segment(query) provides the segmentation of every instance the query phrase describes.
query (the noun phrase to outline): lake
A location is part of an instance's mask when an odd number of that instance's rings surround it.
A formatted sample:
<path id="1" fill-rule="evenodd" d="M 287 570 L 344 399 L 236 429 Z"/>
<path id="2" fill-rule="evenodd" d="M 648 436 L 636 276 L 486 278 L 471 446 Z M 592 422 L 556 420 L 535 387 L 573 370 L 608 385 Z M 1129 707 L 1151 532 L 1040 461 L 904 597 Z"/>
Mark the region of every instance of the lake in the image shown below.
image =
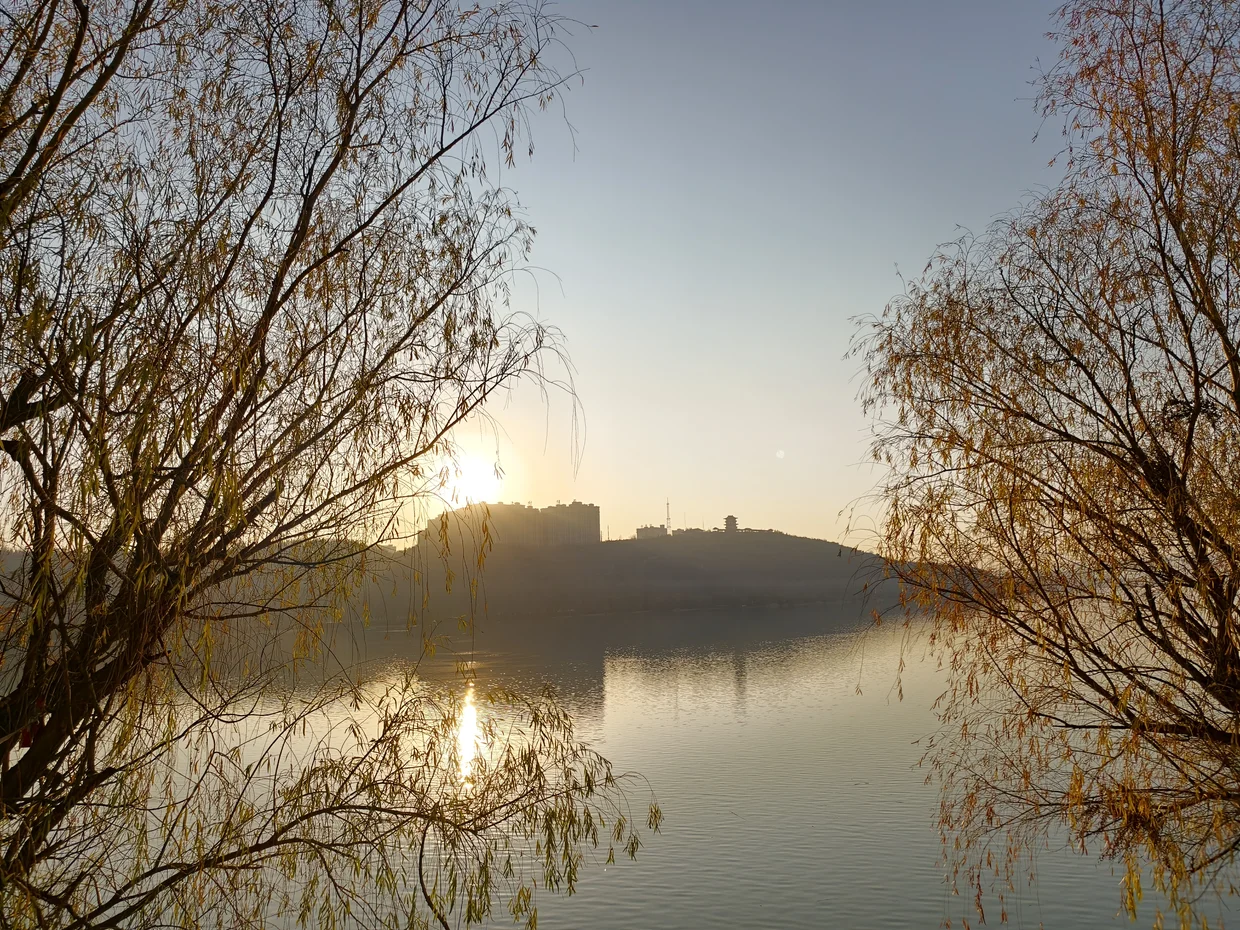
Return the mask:
<path id="1" fill-rule="evenodd" d="M 667 817 L 661 833 L 642 849 L 637 861 L 588 868 L 572 898 L 545 894 L 538 899 L 540 928 L 618 928 L 893 927 L 978 926 L 971 898 L 953 896 L 943 878 L 936 821 L 938 789 L 925 783 L 918 742 L 937 725 L 929 706 L 941 689 L 941 678 L 916 647 L 904 677 L 904 700 L 893 692 L 902 633 L 897 628 L 810 635 L 814 617 L 803 611 L 791 621 L 784 614 L 767 623 L 745 614 L 710 621 L 645 616 L 640 622 L 663 631 L 659 647 L 641 648 L 641 630 L 620 619 L 622 634 L 554 656 L 478 652 L 479 673 L 525 688 L 553 682 L 576 714 L 581 735 L 622 770 L 645 776 Z M 1131 925 L 1119 912 L 1119 880 L 1109 863 L 1049 848 L 1037 860 L 1038 881 L 1008 896 L 1008 925 L 1017 928 L 1078 928 Z M 1153 908 L 1144 911 L 1139 925 L 1151 925 Z M 1000 925 L 997 901 L 987 924 Z M 646 795 L 634 790 L 634 804 L 640 811 Z"/>

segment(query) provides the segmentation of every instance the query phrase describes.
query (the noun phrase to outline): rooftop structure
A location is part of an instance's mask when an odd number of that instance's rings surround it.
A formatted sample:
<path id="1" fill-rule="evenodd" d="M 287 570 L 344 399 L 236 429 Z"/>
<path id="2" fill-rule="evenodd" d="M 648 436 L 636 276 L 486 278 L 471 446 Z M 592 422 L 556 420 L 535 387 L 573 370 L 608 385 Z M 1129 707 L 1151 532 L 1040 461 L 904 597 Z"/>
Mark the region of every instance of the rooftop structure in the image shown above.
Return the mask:
<path id="1" fill-rule="evenodd" d="M 668 536 L 668 531 L 666 525 L 660 525 L 656 526 L 646 526 L 638 527 L 636 531 L 636 539 L 642 539 L 660 538 Z"/>

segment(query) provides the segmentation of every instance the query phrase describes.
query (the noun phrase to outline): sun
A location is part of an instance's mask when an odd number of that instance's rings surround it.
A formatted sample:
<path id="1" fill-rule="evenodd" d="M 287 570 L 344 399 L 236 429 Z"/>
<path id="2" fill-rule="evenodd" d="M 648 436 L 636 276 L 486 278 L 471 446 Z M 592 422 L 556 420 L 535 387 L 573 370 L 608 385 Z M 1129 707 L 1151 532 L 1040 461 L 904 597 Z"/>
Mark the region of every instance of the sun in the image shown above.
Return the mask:
<path id="1" fill-rule="evenodd" d="M 448 469 L 449 474 L 447 488 L 450 502 L 455 506 L 463 506 L 470 503 L 497 503 L 503 486 L 502 472 L 495 462 L 476 455 L 467 454 L 460 457 L 455 464 L 449 464 Z"/>

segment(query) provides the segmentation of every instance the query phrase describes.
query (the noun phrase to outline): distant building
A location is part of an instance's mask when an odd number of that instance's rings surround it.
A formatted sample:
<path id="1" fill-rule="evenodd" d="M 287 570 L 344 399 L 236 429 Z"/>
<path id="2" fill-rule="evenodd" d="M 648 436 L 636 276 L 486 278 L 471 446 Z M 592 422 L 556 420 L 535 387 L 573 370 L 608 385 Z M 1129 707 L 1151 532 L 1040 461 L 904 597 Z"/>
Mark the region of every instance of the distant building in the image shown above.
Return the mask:
<path id="1" fill-rule="evenodd" d="M 646 539 L 666 537 L 668 533 L 666 525 L 659 525 L 657 526 L 646 526 L 638 527 L 636 531 L 636 539 Z"/>
<path id="2" fill-rule="evenodd" d="M 733 515 L 727 515 L 725 518 L 725 522 L 724 531 L 730 533 L 734 533 L 738 531 L 738 526 L 737 517 Z"/>
<path id="3" fill-rule="evenodd" d="M 530 548 L 548 548 L 571 545 L 581 545 L 601 542 L 600 511 L 597 505 L 574 501 L 567 505 L 558 503 L 541 509 L 517 503 L 471 504 L 431 519 L 418 535 L 418 546 L 433 542 L 438 545 L 445 515 L 447 520 L 450 541 L 455 545 L 456 537 L 464 537 L 465 543 L 480 544 L 484 520 L 493 543 Z"/>
<path id="4" fill-rule="evenodd" d="M 597 505 L 574 501 L 568 505 L 558 504 L 537 510 L 542 531 L 541 545 L 545 547 L 597 543 L 601 542 L 600 521 L 600 511 Z"/>

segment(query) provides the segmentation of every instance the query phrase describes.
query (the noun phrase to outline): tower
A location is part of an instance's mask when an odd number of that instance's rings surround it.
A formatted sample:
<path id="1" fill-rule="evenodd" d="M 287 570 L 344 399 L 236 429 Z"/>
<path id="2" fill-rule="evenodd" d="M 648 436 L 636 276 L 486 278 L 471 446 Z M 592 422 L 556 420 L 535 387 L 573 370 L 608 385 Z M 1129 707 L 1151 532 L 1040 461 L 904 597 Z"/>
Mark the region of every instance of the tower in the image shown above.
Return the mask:
<path id="1" fill-rule="evenodd" d="M 725 532 L 734 533 L 738 531 L 737 520 L 736 516 L 732 515 L 727 515 L 725 518 Z"/>

